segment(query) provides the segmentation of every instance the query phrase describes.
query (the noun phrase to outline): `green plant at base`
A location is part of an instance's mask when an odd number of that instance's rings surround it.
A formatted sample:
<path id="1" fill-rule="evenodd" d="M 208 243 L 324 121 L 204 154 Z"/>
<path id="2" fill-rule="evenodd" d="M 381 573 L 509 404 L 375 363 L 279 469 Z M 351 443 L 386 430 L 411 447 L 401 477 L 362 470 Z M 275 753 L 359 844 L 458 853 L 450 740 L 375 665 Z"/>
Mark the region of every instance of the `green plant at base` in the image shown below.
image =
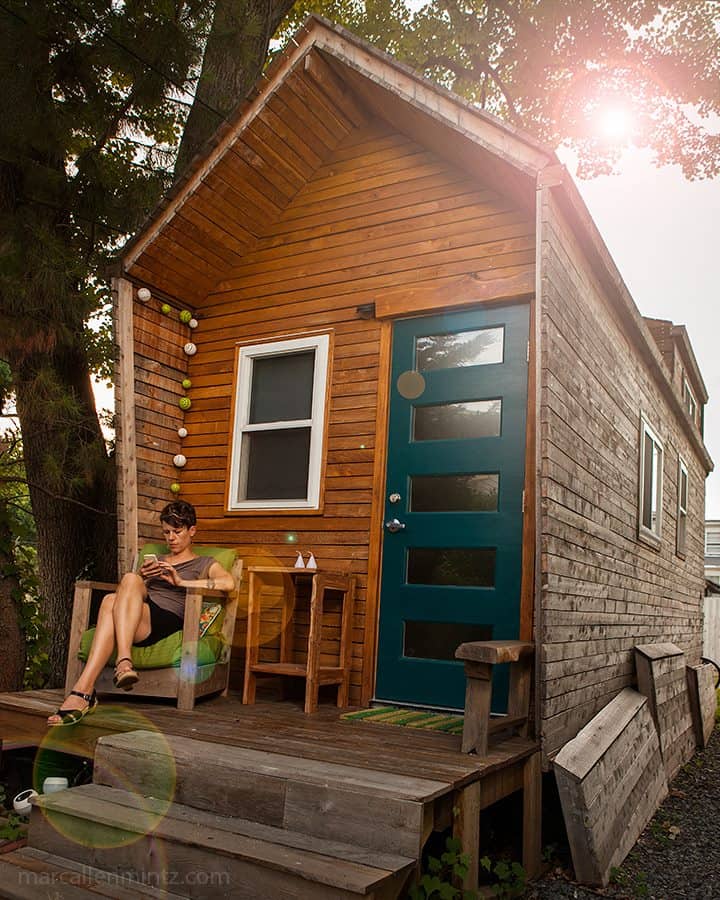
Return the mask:
<path id="1" fill-rule="evenodd" d="M 0 840 L 15 841 L 27 835 L 27 821 L 22 817 L 15 813 L 11 813 L 8 818 L 5 824 L 0 825 Z"/>
<path id="2" fill-rule="evenodd" d="M 497 883 L 491 886 L 494 896 L 504 898 L 522 897 L 526 891 L 527 874 L 521 864 L 517 862 L 508 862 L 504 860 L 500 860 L 494 864 L 488 856 L 480 858 L 480 866 L 487 872 L 497 877 Z"/>
<path id="3" fill-rule="evenodd" d="M 427 860 L 427 869 L 423 873 L 417 885 L 411 886 L 408 897 L 412 900 L 476 900 L 477 894 L 473 891 L 463 891 L 455 886 L 455 882 L 460 881 L 467 875 L 470 859 L 468 855 L 461 852 L 461 841 L 448 836 L 445 846 L 445 851 L 439 859 L 429 856 Z"/>
<path id="4" fill-rule="evenodd" d="M 649 887 L 647 883 L 647 876 L 645 872 L 641 871 L 637 873 L 633 877 L 628 873 L 617 867 L 611 867 L 609 880 L 611 885 L 615 885 L 623 889 L 629 896 L 637 898 L 645 898 L 649 897 Z"/>

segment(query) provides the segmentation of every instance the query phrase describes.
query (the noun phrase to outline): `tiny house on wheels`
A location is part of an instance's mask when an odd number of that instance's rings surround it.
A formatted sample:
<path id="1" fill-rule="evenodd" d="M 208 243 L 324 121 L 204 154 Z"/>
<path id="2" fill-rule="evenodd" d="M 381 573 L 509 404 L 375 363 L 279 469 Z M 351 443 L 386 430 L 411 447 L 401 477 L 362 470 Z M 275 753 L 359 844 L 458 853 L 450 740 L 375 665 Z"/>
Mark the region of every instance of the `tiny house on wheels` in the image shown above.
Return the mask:
<path id="1" fill-rule="evenodd" d="M 634 678 L 632 647 L 669 641 L 682 649 L 689 665 L 701 661 L 704 483 L 712 464 L 703 442 L 703 408 L 708 396 L 684 328 L 640 315 L 567 172 L 550 149 L 421 77 L 342 29 L 313 16 L 232 120 L 224 126 L 126 251 L 114 284 L 118 341 L 117 386 L 121 569 L 127 568 L 142 542 L 155 538 L 158 510 L 176 494 L 197 506 L 203 542 L 237 548 L 246 565 L 289 566 L 312 551 L 320 567 L 356 576 L 349 704 L 387 703 L 453 710 L 464 708 L 465 677 L 454 651 L 462 642 L 519 639 L 536 644 L 533 710 L 545 764 Z M 241 610 L 235 640 L 235 687 L 241 687 L 245 635 Z"/>

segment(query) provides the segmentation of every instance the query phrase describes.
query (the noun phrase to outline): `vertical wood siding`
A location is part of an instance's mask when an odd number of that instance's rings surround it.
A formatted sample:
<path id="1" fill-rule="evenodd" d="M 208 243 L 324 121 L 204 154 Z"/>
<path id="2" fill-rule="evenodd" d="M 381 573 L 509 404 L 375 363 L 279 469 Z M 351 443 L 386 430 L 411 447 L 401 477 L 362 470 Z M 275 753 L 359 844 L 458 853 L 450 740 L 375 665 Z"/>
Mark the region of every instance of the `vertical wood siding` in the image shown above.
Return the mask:
<path id="1" fill-rule="evenodd" d="M 368 599 L 368 563 L 374 484 L 385 477 L 377 458 L 376 420 L 387 390 L 387 373 L 379 368 L 381 323 L 358 318 L 356 307 L 373 301 L 388 287 L 443 284 L 458 276 L 492 270 L 498 277 L 534 271 L 534 222 L 510 201 L 454 169 L 407 138 L 375 122 L 352 131 L 303 187 L 252 251 L 226 275 L 198 310 L 200 325 L 194 336 L 199 349 L 187 366 L 193 406 L 184 419 L 190 434 L 182 445 L 189 462 L 178 479 L 184 487 L 181 496 L 197 504 L 203 542 L 237 546 L 247 562 L 293 564 L 297 550 L 313 551 L 320 566 L 356 573 L 359 581 L 353 626 L 354 652 L 351 700 L 359 703 L 362 682 L 370 683 L 372 662 L 364 648 Z M 233 397 L 233 376 L 236 344 L 318 330 L 332 332 L 334 346 L 330 382 L 323 514 L 225 514 L 226 476 Z M 181 418 L 177 405 L 186 360 L 180 348 L 186 339 L 168 320 L 150 323 L 141 311 L 136 333 L 141 537 L 156 533 L 156 510 L 168 499 L 167 484 L 175 478 L 171 460 L 180 447 L 175 430 Z M 242 645 L 244 621 L 240 617 L 236 643 Z"/>
<path id="2" fill-rule="evenodd" d="M 689 665 L 700 661 L 702 638 L 704 471 L 676 419 L 650 377 L 642 359 L 625 337 L 622 325 L 605 300 L 575 240 L 549 192 L 544 192 L 541 258 L 541 517 L 540 710 L 545 754 L 553 754 L 624 687 L 632 685 L 634 677 L 632 650 L 634 644 L 672 641 L 685 651 Z M 658 551 L 639 541 L 637 508 L 640 411 L 644 412 L 664 444 L 662 542 Z M 690 482 L 686 557 L 681 559 L 675 552 L 678 453 L 688 462 Z"/>

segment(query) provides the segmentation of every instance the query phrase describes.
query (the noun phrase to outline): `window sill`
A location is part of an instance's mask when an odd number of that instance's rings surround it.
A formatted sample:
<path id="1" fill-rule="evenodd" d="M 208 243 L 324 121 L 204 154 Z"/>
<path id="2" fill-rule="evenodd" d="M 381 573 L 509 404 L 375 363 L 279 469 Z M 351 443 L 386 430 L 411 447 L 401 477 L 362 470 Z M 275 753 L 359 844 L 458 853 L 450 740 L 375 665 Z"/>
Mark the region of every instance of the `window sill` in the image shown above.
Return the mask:
<path id="1" fill-rule="evenodd" d="M 228 516 L 260 516 L 264 517 L 285 516 L 302 516 L 323 515 L 324 511 L 324 505 L 318 508 L 298 507 L 256 508 L 247 508 L 225 509 L 224 515 Z"/>
<path id="2" fill-rule="evenodd" d="M 654 550 L 659 551 L 662 545 L 662 541 L 661 537 L 650 531 L 642 529 L 638 533 L 638 540 L 642 543 Z"/>

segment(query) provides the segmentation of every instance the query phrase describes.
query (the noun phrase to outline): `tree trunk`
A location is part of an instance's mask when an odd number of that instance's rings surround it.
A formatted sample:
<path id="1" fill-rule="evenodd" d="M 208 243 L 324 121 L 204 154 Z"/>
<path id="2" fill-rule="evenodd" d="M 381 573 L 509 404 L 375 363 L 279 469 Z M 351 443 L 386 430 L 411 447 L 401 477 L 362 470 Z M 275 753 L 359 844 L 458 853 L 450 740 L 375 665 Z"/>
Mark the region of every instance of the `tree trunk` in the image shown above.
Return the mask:
<path id="1" fill-rule="evenodd" d="M 79 577 L 89 575 L 106 580 L 115 580 L 117 551 L 114 461 L 108 456 L 95 409 L 87 359 L 82 347 L 66 346 L 37 357 L 26 358 L 14 367 L 17 409 L 22 429 L 26 472 L 37 533 L 39 571 L 42 588 L 41 610 L 50 639 L 49 648 L 50 686 L 61 685 L 64 681 L 74 581 Z"/>
<path id="2" fill-rule="evenodd" d="M 16 574 L 12 550 L 12 535 L 7 519 L 4 503 L 0 500 L 0 657 L 2 661 L 0 668 L 0 692 L 17 691 L 22 690 L 26 660 L 26 647 L 25 636 L 20 624 L 20 585 Z"/>
<path id="3" fill-rule="evenodd" d="M 202 68 L 195 99 L 189 114 L 182 137 L 175 168 L 176 177 L 181 176 L 188 164 L 222 123 L 245 98 L 260 76 L 267 57 L 270 40 L 283 18 L 292 7 L 295 0 L 217 0 L 211 29 L 204 54 Z"/>

